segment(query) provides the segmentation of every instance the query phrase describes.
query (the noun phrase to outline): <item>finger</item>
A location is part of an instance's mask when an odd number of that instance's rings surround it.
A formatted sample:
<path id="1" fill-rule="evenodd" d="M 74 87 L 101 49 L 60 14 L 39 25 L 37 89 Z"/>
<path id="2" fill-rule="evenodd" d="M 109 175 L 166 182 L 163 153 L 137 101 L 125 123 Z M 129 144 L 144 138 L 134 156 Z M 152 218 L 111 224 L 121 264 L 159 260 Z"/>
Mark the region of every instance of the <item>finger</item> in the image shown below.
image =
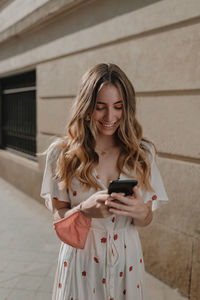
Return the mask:
<path id="1" fill-rule="evenodd" d="M 111 196 L 113 199 L 113 200 L 117 200 L 127 205 L 132 205 L 132 199 L 128 198 L 129 197 L 124 197 L 124 194 L 118 193 L 112 193 Z M 109 198 L 108 201 L 109 203 Z"/>
<path id="2" fill-rule="evenodd" d="M 103 206 L 103 204 L 99 203 L 95 206 L 98 208 L 104 207 Z"/>
<path id="3" fill-rule="evenodd" d="M 105 217 L 107 217 L 113 215 L 113 213 L 108 211 L 109 210 L 105 211 L 104 216 Z"/>
<path id="4" fill-rule="evenodd" d="M 127 205 L 122 205 L 124 204 L 117 203 L 113 201 L 110 202 L 106 205 L 111 208 L 115 208 L 119 210 L 128 211 L 132 210 L 131 209 L 131 207 Z"/>
<path id="5" fill-rule="evenodd" d="M 135 198 L 137 199 L 141 199 L 141 194 L 140 196 L 139 190 L 137 186 L 133 187 L 133 193 Z"/>
<path id="6" fill-rule="evenodd" d="M 125 193 L 120 193 L 116 192 L 118 193 L 114 192 L 110 195 L 113 196 L 111 195 L 116 195 L 125 196 Z"/>
<path id="7" fill-rule="evenodd" d="M 115 200 L 114 198 L 107 194 L 106 193 L 105 197 L 100 196 L 102 197 L 96 200 L 98 202 L 103 202 Z"/>
<path id="8" fill-rule="evenodd" d="M 106 193 L 105 195 L 102 195 L 95 201 L 99 203 L 105 202 L 108 198 L 109 197 Z"/>
<path id="9" fill-rule="evenodd" d="M 108 194 L 108 190 L 102 190 L 100 191 L 96 192 L 99 194 Z"/>
<path id="10" fill-rule="evenodd" d="M 152 200 L 149 200 L 146 204 L 151 211 L 152 211 Z"/>
<path id="11" fill-rule="evenodd" d="M 110 208 L 109 211 L 110 212 L 113 214 L 125 216 L 131 216 L 131 212 L 119 210 L 118 209 Z"/>

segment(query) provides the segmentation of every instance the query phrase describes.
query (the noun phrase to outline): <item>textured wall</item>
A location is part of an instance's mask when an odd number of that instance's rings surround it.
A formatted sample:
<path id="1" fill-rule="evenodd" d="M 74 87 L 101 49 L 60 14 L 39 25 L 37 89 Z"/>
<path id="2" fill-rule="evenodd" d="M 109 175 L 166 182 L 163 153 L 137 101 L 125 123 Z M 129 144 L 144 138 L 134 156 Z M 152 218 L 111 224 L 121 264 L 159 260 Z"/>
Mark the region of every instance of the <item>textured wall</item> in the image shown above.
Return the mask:
<path id="1" fill-rule="evenodd" d="M 3 1 L 3 4 L 0 3 L 0 31 L 3 31 L 21 20 L 29 14 L 31 13 L 39 7 L 49 1 L 50 0 L 33 0 L 35 1 L 29 0 L 25 0 L 27 1 L 21 0 L 6 0 L 8 1 Z"/>

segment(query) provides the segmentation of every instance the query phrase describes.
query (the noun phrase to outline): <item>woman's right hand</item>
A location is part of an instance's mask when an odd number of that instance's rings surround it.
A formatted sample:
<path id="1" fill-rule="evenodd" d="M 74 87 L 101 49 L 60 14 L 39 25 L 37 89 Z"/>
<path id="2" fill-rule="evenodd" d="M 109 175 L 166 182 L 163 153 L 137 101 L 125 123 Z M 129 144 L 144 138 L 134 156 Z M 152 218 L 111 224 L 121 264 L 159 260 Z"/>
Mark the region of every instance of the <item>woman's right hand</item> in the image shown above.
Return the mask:
<path id="1" fill-rule="evenodd" d="M 102 190 L 104 191 L 99 191 L 95 193 L 86 200 L 85 201 L 81 203 L 81 211 L 86 217 L 91 218 L 105 218 L 113 214 L 109 212 L 107 206 L 106 207 L 105 202 L 110 196 L 107 192 L 107 190 Z"/>

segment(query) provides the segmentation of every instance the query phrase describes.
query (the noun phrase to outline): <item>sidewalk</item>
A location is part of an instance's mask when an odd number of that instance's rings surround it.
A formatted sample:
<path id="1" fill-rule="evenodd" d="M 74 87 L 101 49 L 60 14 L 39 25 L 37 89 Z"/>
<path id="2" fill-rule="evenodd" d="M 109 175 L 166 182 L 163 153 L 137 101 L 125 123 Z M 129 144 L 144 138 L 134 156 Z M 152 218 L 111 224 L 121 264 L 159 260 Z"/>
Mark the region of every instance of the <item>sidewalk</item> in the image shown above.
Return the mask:
<path id="1" fill-rule="evenodd" d="M 60 243 L 54 232 L 52 225 L 52 218 L 50 212 L 42 205 L 22 192 L 18 190 L 7 182 L 0 178 L 0 210 L 1 214 L 0 219 L 0 300 L 51 300 L 51 295 L 56 267 L 58 254 Z M 149 300 L 188 300 L 179 295 L 177 291 L 172 289 L 151 275 L 146 274 L 147 282 L 147 286 L 149 294 Z"/>

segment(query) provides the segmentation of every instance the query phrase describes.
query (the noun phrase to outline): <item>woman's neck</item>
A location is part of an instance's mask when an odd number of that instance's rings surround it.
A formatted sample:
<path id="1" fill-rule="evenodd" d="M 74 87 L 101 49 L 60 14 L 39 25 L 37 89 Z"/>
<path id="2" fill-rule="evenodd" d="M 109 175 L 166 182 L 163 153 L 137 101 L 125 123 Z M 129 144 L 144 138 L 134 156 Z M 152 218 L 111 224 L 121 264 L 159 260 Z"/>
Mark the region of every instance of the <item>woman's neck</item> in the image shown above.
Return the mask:
<path id="1" fill-rule="evenodd" d="M 96 149 L 103 150 L 108 150 L 117 146 L 117 144 L 115 136 L 101 136 L 101 135 L 97 137 L 96 148 Z"/>

